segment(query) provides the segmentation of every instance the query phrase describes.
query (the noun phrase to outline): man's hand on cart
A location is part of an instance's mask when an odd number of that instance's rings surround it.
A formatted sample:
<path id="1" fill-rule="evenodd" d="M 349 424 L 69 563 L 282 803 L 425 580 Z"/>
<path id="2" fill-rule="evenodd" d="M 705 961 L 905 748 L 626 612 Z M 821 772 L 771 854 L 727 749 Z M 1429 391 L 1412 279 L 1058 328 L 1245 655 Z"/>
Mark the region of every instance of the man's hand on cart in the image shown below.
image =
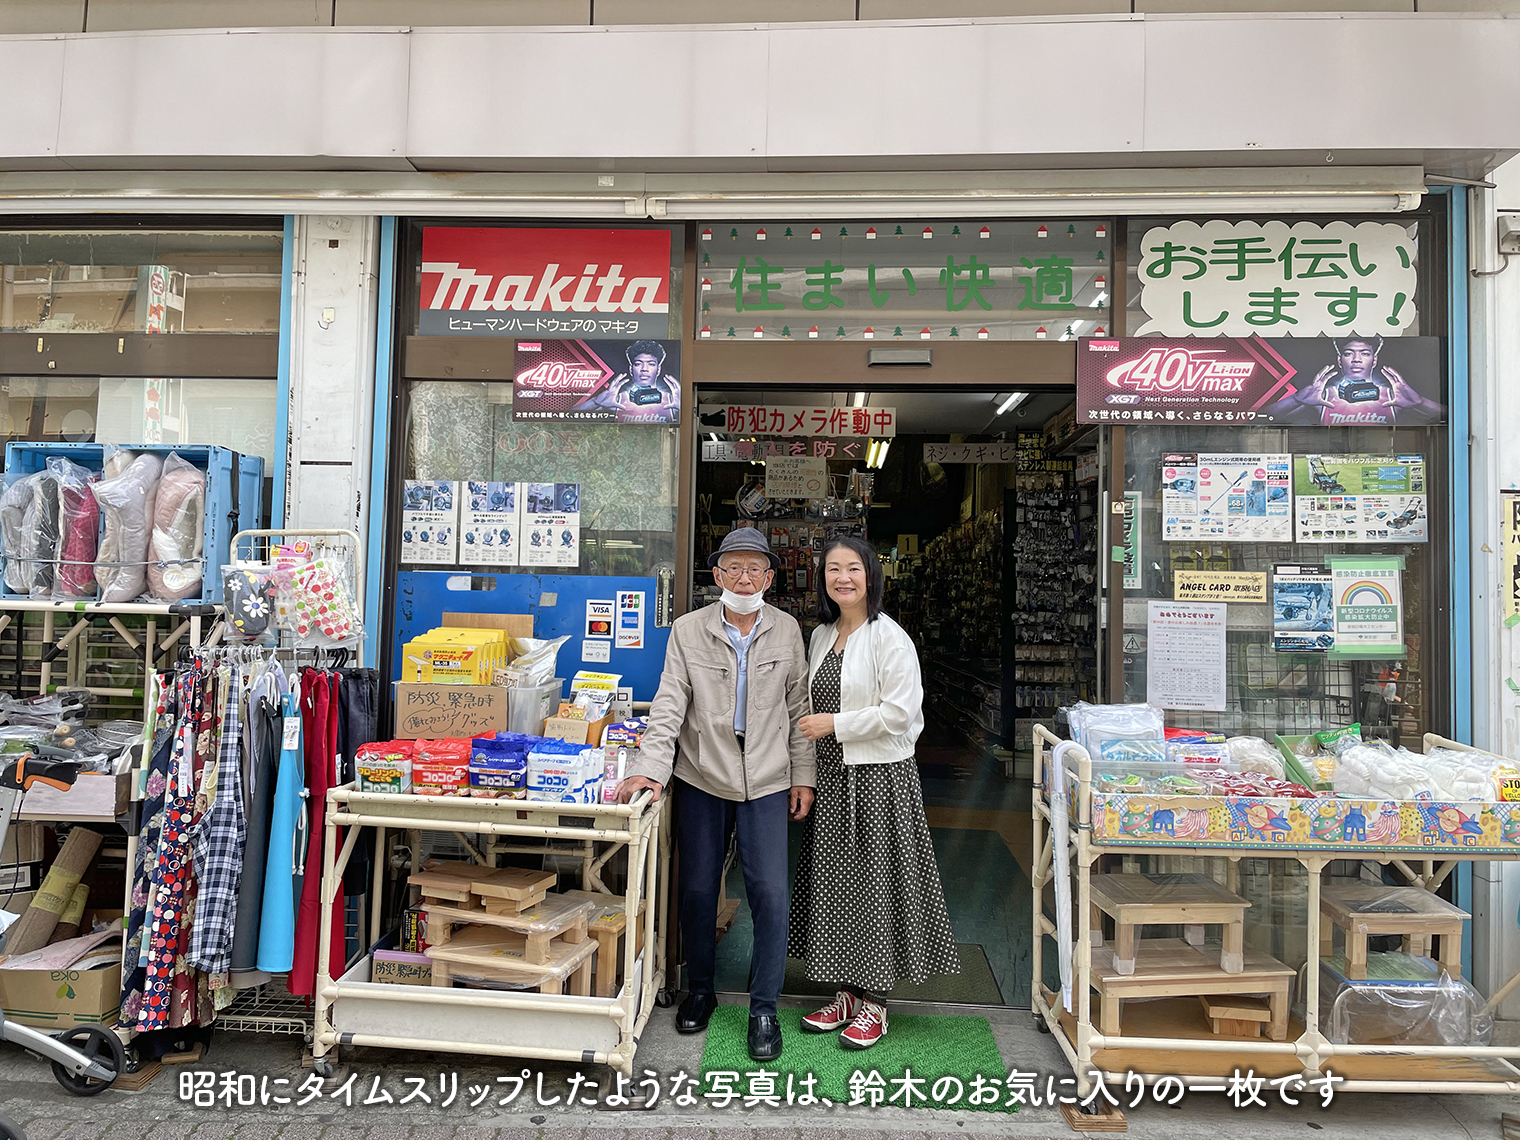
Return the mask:
<path id="1" fill-rule="evenodd" d="M 635 775 L 626 776 L 617 786 L 618 803 L 627 804 L 642 790 L 646 789 L 652 792 L 652 802 L 659 802 L 663 789 L 661 784 L 649 778 Z"/>

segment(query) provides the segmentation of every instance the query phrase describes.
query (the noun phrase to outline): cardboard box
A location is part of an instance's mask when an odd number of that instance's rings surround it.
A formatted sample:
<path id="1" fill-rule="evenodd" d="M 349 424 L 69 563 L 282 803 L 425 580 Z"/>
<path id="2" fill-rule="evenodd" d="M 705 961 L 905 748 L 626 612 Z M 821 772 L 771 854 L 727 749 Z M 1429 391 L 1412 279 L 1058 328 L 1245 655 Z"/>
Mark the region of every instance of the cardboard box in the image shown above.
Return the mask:
<path id="1" fill-rule="evenodd" d="M 397 739 L 436 739 L 452 737 L 469 737 L 507 730 L 508 724 L 509 690 L 492 685 L 409 682 L 396 682 L 394 700 L 395 713 L 394 734 Z"/>
<path id="2" fill-rule="evenodd" d="M 113 822 L 127 811 L 129 802 L 130 776 L 126 772 L 115 776 L 82 772 L 66 793 L 41 783 L 34 784 L 31 790 L 23 794 L 18 819 L 63 820 L 82 822 Z"/>
<path id="3" fill-rule="evenodd" d="M 121 986 L 120 963 L 93 970 L 0 970 L 0 1005 L 6 1018 L 23 1024 L 50 1030 L 66 1029 L 78 1025 L 114 1026 L 118 1018 Z"/>
<path id="4" fill-rule="evenodd" d="M 431 960 L 423 954 L 392 950 L 376 950 L 373 956 L 371 982 L 428 986 L 432 985 L 432 973 Z"/>
<path id="5" fill-rule="evenodd" d="M 583 745 L 600 746 L 604 729 L 613 722 L 613 715 L 610 711 L 600 719 L 593 721 L 563 717 L 553 717 L 546 720 L 543 733 L 545 737 Z"/>
<path id="6" fill-rule="evenodd" d="M 12 824 L 7 831 L 3 845 L 0 845 L 0 864 L 12 864 L 44 861 L 43 845 L 44 841 L 42 824 L 34 822 L 18 822 Z"/>

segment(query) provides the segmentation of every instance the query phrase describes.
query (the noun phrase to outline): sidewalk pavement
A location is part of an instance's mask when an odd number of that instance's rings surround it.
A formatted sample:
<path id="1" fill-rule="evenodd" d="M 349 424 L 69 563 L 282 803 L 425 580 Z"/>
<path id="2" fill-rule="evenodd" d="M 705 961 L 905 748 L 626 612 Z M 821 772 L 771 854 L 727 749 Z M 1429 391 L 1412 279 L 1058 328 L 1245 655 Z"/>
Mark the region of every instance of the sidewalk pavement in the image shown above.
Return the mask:
<path id="1" fill-rule="evenodd" d="M 532 1081 L 511 1105 L 499 1108 L 500 1077 L 516 1078 L 527 1067 L 543 1074 L 544 1098 L 563 1097 L 574 1067 L 444 1054 L 412 1054 L 370 1049 L 345 1051 L 338 1079 L 328 1082 L 329 1093 L 296 1108 L 301 1083 L 313 1075 L 301 1068 L 298 1038 L 218 1033 L 206 1058 L 197 1065 L 166 1066 L 159 1079 L 139 1094 L 111 1091 L 90 1100 L 71 1097 L 56 1084 L 47 1065 L 10 1046 L 0 1046 L 0 1112 L 22 1126 L 29 1140 L 259 1140 L 730 1140 L 861 1140 L 875 1136 L 941 1140 L 955 1136 L 1000 1136 L 1023 1140 L 1062 1140 L 1075 1136 L 1056 1107 L 1024 1107 L 1015 1115 L 890 1107 L 873 1108 L 750 1108 L 677 1107 L 665 1096 L 649 1111 L 538 1105 Z M 1237 1109 L 1221 1094 L 1189 1094 L 1176 1108 L 1149 1103 L 1128 1111 L 1129 1135 L 1137 1140 L 1210 1140 L 1247 1134 L 1254 1140 L 1301 1138 L 1312 1131 L 1318 1140 L 1499 1138 L 1501 1110 L 1516 1110 L 1510 1098 L 1493 1096 L 1341 1094 L 1327 1110 L 1306 1090 L 1297 1109 L 1284 1106 L 1270 1087 L 1262 1094 L 1268 1106 Z M 1036 1030 L 1028 1010 L 918 1006 L 913 1012 L 974 1013 L 988 1017 L 1007 1065 L 1059 1078 L 1071 1074 L 1052 1038 Z M 674 1033 L 673 1011 L 656 1009 L 639 1047 L 638 1070 L 653 1069 L 664 1078 L 699 1072 L 704 1038 Z M 181 1085 L 194 1086 L 196 1073 L 232 1071 L 289 1082 L 272 1088 L 292 1104 L 200 1107 L 181 1097 Z M 457 1074 L 457 1095 L 451 1107 L 441 1107 L 439 1074 Z M 363 1104 L 378 1077 L 380 1089 L 397 1103 Z M 352 1108 L 330 1091 L 352 1075 Z M 398 1101 L 417 1090 L 419 1081 L 432 1103 Z M 493 1090 L 472 1110 L 469 1086 Z M 586 1079 L 605 1083 L 607 1069 L 585 1068 Z"/>

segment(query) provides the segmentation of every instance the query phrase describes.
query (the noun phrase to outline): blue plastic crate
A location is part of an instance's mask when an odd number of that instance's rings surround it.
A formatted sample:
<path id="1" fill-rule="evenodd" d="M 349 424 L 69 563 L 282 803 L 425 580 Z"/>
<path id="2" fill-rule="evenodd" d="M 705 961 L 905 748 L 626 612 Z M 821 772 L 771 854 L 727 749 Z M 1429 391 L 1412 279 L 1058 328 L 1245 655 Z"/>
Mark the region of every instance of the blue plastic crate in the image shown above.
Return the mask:
<path id="1" fill-rule="evenodd" d="M 263 458 L 245 455 L 228 448 L 205 445 L 125 445 L 128 450 L 166 456 L 172 453 L 208 472 L 203 540 L 204 573 L 202 595 L 184 600 L 184 604 L 200 603 L 220 604 L 223 591 L 221 569 L 227 562 L 232 535 L 240 530 L 263 527 Z M 94 444 L 12 442 L 6 446 L 5 484 L 9 486 L 15 479 L 44 470 L 48 458 L 62 457 L 98 473 L 103 467 L 106 445 Z M 7 591 L 3 597 L 19 596 Z"/>

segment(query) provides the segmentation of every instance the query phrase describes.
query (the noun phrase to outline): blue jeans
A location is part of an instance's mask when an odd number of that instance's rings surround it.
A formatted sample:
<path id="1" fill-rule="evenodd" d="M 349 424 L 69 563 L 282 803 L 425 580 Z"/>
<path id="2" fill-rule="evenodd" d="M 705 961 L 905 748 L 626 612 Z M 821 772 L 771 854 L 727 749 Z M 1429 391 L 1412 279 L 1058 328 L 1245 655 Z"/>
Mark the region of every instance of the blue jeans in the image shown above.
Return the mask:
<path id="1" fill-rule="evenodd" d="M 729 834 L 737 830 L 738 847 L 753 924 L 750 1016 L 775 1015 L 785 970 L 788 921 L 787 827 L 789 792 L 782 791 L 754 800 L 739 802 L 720 799 L 678 779 L 676 840 L 680 863 L 680 925 L 691 992 L 714 993 L 717 906 Z"/>

